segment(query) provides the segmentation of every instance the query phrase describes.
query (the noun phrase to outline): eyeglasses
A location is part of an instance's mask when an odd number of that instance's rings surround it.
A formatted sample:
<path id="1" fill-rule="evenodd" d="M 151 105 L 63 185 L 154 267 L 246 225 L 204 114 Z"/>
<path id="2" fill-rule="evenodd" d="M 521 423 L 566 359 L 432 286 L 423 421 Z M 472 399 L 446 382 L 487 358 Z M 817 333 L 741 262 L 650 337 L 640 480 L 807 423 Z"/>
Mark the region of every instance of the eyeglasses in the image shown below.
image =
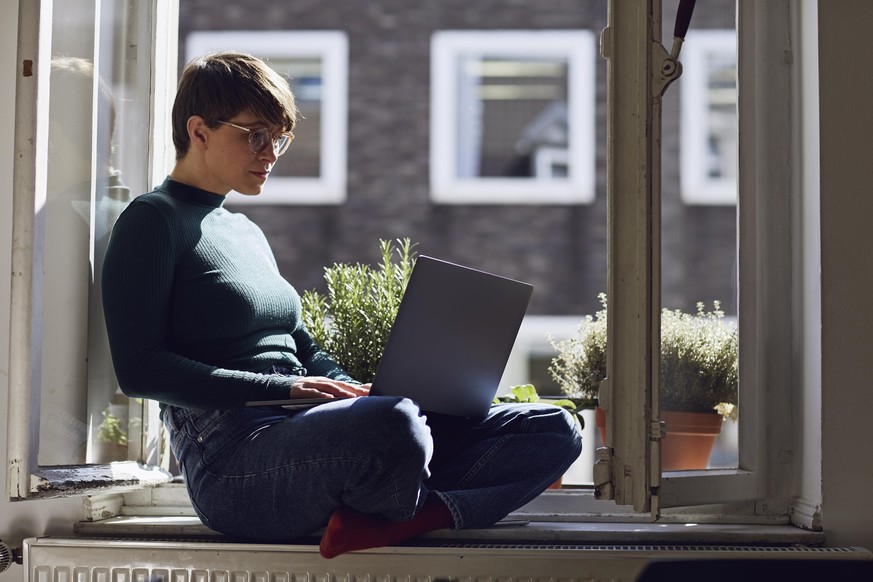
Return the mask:
<path id="1" fill-rule="evenodd" d="M 255 154 L 259 154 L 271 142 L 274 154 L 278 157 L 285 153 L 294 137 L 293 133 L 287 132 L 272 134 L 268 129 L 264 128 L 253 129 L 245 127 L 232 123 L 218 120 L 217 123 L 235 128 L 248 133 L 248 142 L 250 150 Z"/>

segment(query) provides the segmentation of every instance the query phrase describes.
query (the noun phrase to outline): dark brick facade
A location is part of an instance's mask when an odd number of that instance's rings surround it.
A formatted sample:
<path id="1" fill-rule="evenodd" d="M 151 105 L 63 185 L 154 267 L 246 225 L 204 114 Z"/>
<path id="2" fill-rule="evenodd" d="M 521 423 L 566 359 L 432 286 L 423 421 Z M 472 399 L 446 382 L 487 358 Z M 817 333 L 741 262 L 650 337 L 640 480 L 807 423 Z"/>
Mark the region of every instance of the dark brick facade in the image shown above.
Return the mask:
<path id="1" fill-rule="evenodd" d="M 432 31 L 459 29 L 589 29 L 598 33 L 606 25 L 606 0 L 425 0 L 313 0 L 251 1 L 181 0 L 180 36 L 182 54 L 187 33 L 196 30 L 344 30 L 349 37 L 348 200 L 341 206 L 238 206 L 233 208 L 250 216 L 268 235 L 284 275 L 301 291 L 322 285 L 322 267 L 337 261 L 373 262 L 377 256 L 377 240 L 410 237 L 419 243 L 418 251 L 534 283 L 535 291 L 529 314 L 588 314 L 597 308 L 596 294 L 606 287 L 606 206 L 605 174 L 606 60 L 597 58 L 597 158 L 596 203 L 589 205 L 538 206 L 532 205 L 436 205 L 429 199 L 429 44 Z M 673 85 L 666 96 L 664 111 L 663 266 L 664 304 L 691 309 L 697 300 L 721 299 L 729 312 L 734 312 L 735 207 L 689 207 L 680 203 L 678 189 L 678 87 Z M 734 2 L 722 0 L 698 7 L 693 27 L 732 27 Z M 675 13 L 675 2 L 665 1 L 665 22 Z"/>

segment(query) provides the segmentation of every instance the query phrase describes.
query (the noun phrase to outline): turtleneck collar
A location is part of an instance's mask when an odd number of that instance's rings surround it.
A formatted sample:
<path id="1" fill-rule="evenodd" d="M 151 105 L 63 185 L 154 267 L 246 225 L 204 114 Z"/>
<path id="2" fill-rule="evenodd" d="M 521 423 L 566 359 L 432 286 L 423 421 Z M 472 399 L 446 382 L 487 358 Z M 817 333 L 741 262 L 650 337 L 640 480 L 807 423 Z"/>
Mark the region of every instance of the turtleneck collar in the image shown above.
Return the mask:
<path id="1" fill-rule="evenodd" d="M 165 192 L 171 196 L 180 200 L 194 204 L 216 208 L 222 207 L 227 197 L 179 182 L 168 177 L 157 189 Z"/>

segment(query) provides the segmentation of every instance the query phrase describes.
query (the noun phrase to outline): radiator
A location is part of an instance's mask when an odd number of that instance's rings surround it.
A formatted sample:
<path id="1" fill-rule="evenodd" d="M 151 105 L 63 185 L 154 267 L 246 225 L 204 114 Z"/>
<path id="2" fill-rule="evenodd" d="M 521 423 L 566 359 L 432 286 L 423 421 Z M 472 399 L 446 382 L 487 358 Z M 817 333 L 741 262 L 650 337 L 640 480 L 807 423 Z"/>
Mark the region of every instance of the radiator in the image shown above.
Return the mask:
<path id="1" fill-rule="evenodd" d="M 658 559 L 728 559 L 821 560 L 825 559 L 852 560 L 873 558 L 868 550 L 853 547 L 835 548 L 760 546 L 598 545 L 572 546 L 507 544 L 490 545 L 452 544 L 382 548 L 351 553 L 329 560 L 321 559 L 315 546 L 249 544 L 183 540 L 144 540 L 61 538 L 25 539 L 23 555 L 27 582 L 425 582 L 452 581 L 537 582 L 544 581 L 635 580 L 648 562 Z"/>

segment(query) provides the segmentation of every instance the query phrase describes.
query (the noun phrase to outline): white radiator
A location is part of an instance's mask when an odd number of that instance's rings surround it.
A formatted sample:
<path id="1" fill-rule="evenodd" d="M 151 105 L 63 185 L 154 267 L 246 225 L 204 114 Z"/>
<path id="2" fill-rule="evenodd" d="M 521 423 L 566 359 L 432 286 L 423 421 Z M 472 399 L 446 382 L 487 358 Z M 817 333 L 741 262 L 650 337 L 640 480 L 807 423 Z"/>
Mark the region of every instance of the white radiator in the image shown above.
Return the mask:
<path id="1" fill-rule="evenodd" d="M 873 554 L 862 548 L 831 548 L 748 546 L 724 546 L 588 545 L 584 546 L 443 544 L 438 546 L 382 548 L 347 554 L 331 560 L 321 559 L 315 546 L 224 543 L 183 540 L 143 540 L 60 538 L 33 538 L 25 540 L 23 556 L 27 582 L 419 582 L 455 581 L 534 582 L 544 581 L 634 580 L 651 559 L 753 558 L 792 559 L 873 559 Z"/>

